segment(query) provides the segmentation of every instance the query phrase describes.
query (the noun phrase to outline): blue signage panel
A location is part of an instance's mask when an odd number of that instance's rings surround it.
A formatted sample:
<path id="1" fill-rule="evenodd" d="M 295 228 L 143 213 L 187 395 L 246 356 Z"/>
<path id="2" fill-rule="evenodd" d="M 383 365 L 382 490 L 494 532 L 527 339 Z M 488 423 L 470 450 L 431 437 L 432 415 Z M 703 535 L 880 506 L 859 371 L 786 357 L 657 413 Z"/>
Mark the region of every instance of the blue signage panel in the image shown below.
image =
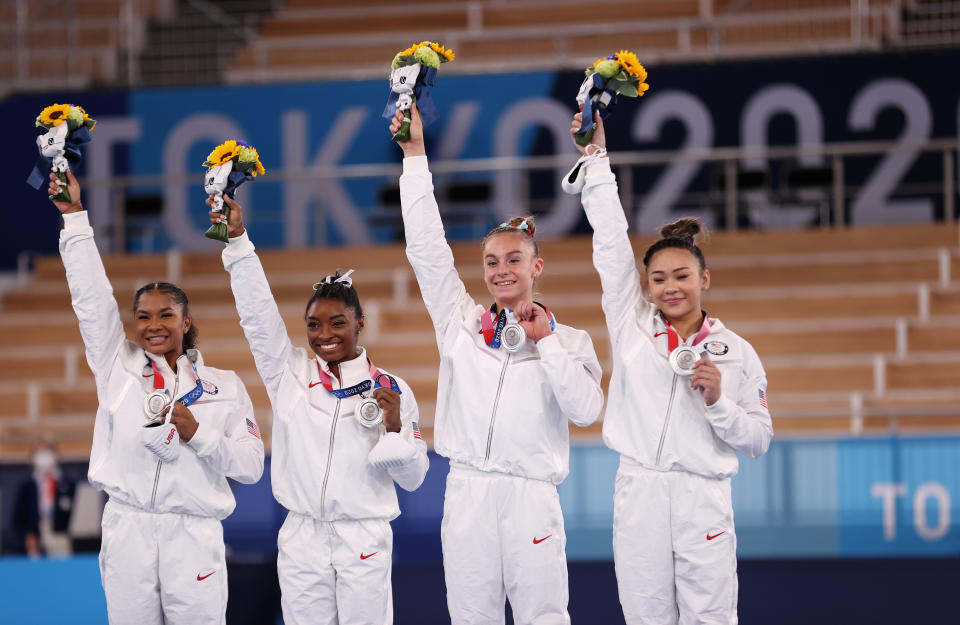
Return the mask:
<path id="1" fill-rule="evenodd" d="M 0 266 L 11 267 L 19 250 L 53 250 L 29 229 L 43 230 L 32 210 L 45 205 L 45 197 L 21 184 L 35 159 L 33 119 L 44 105 L 60 100 L 82 104 L 101 121 L 86 152 L 98 164 L 88 183 L 85 200 L 103 247 L 113 224 L 117 175 L 136 174 L 126 198 L 151 202 L 159 210 L 142 241 L 129 231 L 125 248 L 212 249 L 201 235 L 206 227 L 200 165 L 213 146 L 230 137 L 243 137 L 259 149 L 268 174 L 240 192 L 259 246 L 357 244 L 397 239 L 396 206 L 386 200 L 397 181 L 393 174 L 346 179 L 330 177 L 330 167 L 399 164 L 401 153 L 389 140 L 381 112 L 387 97 L 387 80 L 382 80 L 133 90 L 124 92 L 14 96 L 0 103 L 0 114 L 8 125 L 0 165 L 12 180 L 4 217 L 18 225 L 0 250 Z M 959 50 L 921 51 L 649 66 L 651 90 L 640 99 L 624 99 L 606 125 L 610 151 L 695 150 L 743 145 L 754 149 L 736 165 L 765 179 L 769 192 L 742 195 L 743 219 L 760 228 L 808 226 L 820 217 L 815 188 L 794 189 L 792 173 L 827 176 L 831 159 L 821 151 L 825 143 L 876 141 L 904 144 L 896 151 L 844 159 L 844 177 L 848 189 L 843 218 L 854 224 L 942 219 L 943 154 L 904 148 L 936 138 L 957 138 L 960 82 L 943 79 L 945 71 L 960 64 Z M 429 154 L 435 160 L 562 154 L 576 158 L 567 134 L 582 71 L 440 76 L 434 95 L 442 116 L 428 131 Z M 471 236 L 510 215 L 533 210 L 539 215 L 538 231 L 547 237 L 586 230 L 578 199 L 558 192 L 557 173 L 522 177 L 516 170 L 436 176 L 437 192 L 442 198 L 451 182 L 489 182 L 491 191 L 464 208 L 478 224 L 449 226 L 452 236 Z M 635 168 L 632 183 L 635 201 L 626 208 L 636 231 L 650 231 L 682 214 L 697 214 L 713 227 L 722 222 L 722 164 L 680 160 Z M 808 149 L 798 160 L 772 161 L 765 157 L 768 146 L 801 145 Z"/>
<path id="2" fill-rule="evenodd" d="M 838 440 L 800 440 L 774 441 L 767 455 L 755 460 L 741 458 L 741 471 L 733 480 L 733 496 L 740 557 L 788 558 L 797 557 L 930 556 L 955 557 L 960 554 L 960 437 L 953 437 L 865 438 Z M 571 559 L 606 559 L 612 557 L 612 495 L 617 463 L 616 454 L 603 446 L 578 446 L 571 449 L 571 476 L 560 487 L 568 535 L 568 554 Z"/>

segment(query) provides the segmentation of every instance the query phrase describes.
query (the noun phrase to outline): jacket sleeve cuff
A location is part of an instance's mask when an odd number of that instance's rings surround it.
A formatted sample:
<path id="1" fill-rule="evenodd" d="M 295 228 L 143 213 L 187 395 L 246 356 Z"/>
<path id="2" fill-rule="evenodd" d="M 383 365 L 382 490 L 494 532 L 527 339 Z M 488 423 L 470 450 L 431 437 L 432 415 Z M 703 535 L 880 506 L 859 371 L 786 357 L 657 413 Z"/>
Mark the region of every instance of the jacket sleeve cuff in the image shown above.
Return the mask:
<path id="1" fill-rule="evenodd" d="M 62 215 L 64 223 L 64 230 L 76 230 L 83 228 L 90 227 L 88 212 L 85 210 Z"/>
<path id="2" fill-rule="evenodd" d="M 585 188 L 596 185 L 615 181 L 615 177 L 610 166 L 610 160 L 606 157 L 602 157 L 591 161 L 586 168 Z"/>
<path id="3" fill-rule="evenodd" d="M 216 445 L 218 440 L 218 436 L 216 430 L 208 425 L 200 422 L 196 431 L 193 436 L 186 444 L 197 452 L 200 457 L 210 454 Z"/>
<path id="4" fill-rule="evenodd" d="M 230 238 L 222 253 L 222 260 L 226 266 L 237 260 L 254 252 L 255 247 L 249 237 L 247 230 L 239 236 Z"/>
<path id="5" fill-rule="evenodd" d="M 403 158 L 403 174 L 429 173 L 427 156 L 423 155 L 415 156 Z"/>
<path id="6" fill-rule="evenodd" d="M 721 395 L 717 402 L 712 405 L 706 407 L 706 414 L 709 420 L 714 421 L 720 420 L 732 412 L 736 405 L 734 402 L 724 395 Z"/>

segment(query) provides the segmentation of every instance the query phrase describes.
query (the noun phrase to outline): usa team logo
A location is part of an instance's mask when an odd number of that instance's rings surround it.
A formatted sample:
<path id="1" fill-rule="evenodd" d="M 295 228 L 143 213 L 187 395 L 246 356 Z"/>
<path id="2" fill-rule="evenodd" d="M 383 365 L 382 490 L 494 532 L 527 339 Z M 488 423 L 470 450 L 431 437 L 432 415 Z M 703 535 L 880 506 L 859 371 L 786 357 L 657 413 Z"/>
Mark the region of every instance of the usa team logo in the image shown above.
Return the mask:
<path id="1" fill-rule="evenodd" d="M 707 352 L 712 355 L 717 356 L 723 356 L 729 352 L 729 347 L 727 344 L 720 341 L 709 341 L 704 344 Z"/>

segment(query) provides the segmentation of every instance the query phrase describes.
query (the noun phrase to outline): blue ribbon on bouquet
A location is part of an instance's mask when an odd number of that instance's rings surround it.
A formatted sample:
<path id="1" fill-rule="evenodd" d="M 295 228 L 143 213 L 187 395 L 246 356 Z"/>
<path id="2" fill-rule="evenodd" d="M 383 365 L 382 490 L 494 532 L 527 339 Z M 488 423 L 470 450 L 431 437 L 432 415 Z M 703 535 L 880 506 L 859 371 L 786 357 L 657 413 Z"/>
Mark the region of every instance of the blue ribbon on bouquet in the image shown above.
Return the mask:
<path id="1" fill-rule="evenodd" d="M 90 132 L 86 127 L 82 126 L 71 132 L 65 140 L 64 155 L 70 165 L 78 164 L 81 159 L 80 145 L 87 143 L 91 140 Z M 41 154 L 38 158 L 37 162 L 26 181 L 30 186 L 36 190 L 49 183 L 49 177 L 52 167 L 52 159 Z"/>
<path id="2" fill-rule="evenodd" d="M 233 200 L 238 187 L 245 182 L 255 179 L 252 173 L 233 169 L 228 177 L 228 183 L 223 193 Z"/>
<path id="3" fill-rule="evenodd" d="M 594 102 L 605 92 L 610 94 L 611 98 L 606 107 L 599 107 L 600 116 L 602 120 L 606 120 L 612 112 L 618 100 L 618 93 L 605 89 L 607 80 L 598 73 L 594 73 L 591 77 L 593 85 L 590 89 L 582 110 L 582 123 L 581 128 L 578 134 L 582 134 L 593 128 L 595 123 L 593 114 L 594 106 Z"/>
<path id="4" fill-rule="evenodd" d="M 434 86 L 437 74 L 437 68 L 421 65 L 414 87 L 414 94 L 422 122 L 425 127 L 438 119 L 439 114 L 430 94 L 430 87 Z M 388 100 L 381 117 L 388 120 L 392 119 L 396 113 L 396 104 L 400 95 L 391 89 Z"/>

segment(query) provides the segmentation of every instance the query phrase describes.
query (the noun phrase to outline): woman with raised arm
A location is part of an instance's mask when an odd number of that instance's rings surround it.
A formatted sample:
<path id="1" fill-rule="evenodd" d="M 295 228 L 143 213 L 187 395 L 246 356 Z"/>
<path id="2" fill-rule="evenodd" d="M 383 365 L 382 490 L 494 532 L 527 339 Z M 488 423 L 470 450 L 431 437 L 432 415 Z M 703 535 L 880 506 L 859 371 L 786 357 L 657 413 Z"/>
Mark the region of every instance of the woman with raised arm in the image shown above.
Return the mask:
<path id="1" fill-rule="evenodd" d="M 243 225 L 241 205 L 224 195 L 230 210 L 227 244 L 222 255 L 243 327 L 273 408 L 271 477 L 274 496 L 289 512 L 278 536 L 278 569 L 283 617 L 285 625 L 318 624 L 386 625 L 393 622 L 391 579 L 393 534 L 389 522 L 400 514 L 394 482 L 409 492 L 419 488 L 428 469 L 427 448 L 418 428 L 418 408 L 412 391 L 404 380 L 377 369 L 358 340 L 364 327 L 364 314 L 350 274 L 328 276 L 314 285 L 305 312 L 306 339 L 314 354 L 293 346 L 254 247 Z M 222 213 L 210 212 L 211 224 L 225 220 Z"/>
<path id="2" fill-rule="evenodd" d="M 532 218 L 514 218 L 490 231 L 481 244 L 482 275 L 493 302 L 489 307 L 475 302 L 460 279 L 443 228 L 428 168 L 419 113 L 413 106 L 410 141 L 399 143 L 405 155 L 400 188 L 408 258 L 417 276 L 424 302 L 433 323 L 441 358 L 434 435 L 435 451 L 450 459 L 441 532 L 448 606 L 453 625 L 504 623 L 504 597 L 508 597 L 517 624 L 569 623 L 564 524 L 556 487 L 569 472 L 569 421 L 584 427 L 596 421 L 602 409 L 601 369 L 588 333 L 559 323 L 546 306 L 533 301 L 534 283 L 543 270 Z M 389 129 L 395 133 L 402 119 L 398 112 Z"/>
<path id="3" fill-rule="evenodd" d="M 224 624 L 228 588 L 221 520 L 233 512 L 235 501 L 226 477 L 245 483 L 257 483 L 263 472 L 264 448 L 246 389 L 236 373 L 207 366 L 197 348 L 197 331 L 189 311 L 187 295 L 176 286 L 162 281 L 145 285 L 134 295 L 134 340 L 127 340 L 114 295 L 97 249 L 76 179 L 67 171 L 69 195 L 75 202 L 54 202 L 64 220 L 59 246 L 89 365 L 94 375 L 99 403 L 95 421 L 88 477 L 91 484 L 109 495 L 102 519 L 101 572 L 110 624 Z M 50 196 L 59 193 L 56 175 L 51 173 Z"/>
<path id="4" fill-rule="evenodd" d="M 614 555 L 621 603 L 627 624 L 715 623 L 729 625 L 737 622 L 736 545 L 730 479 L 738 471 L 737 451 L 754 459 L 767 451 L 773 432 L 766 396 L 767 379 L 753 346 L 701 309 L 701 293 L 709 288 L 711 276 L 696 238 L 704 228 L 697 219 L 682 219 L 661 229 L 661 237 L 645 251 L 641 270 L 637 268 L 628 234 L 628 227 L 606 151 L 603 123 L 597 115 L 593 143 L 578 150 L 585 155 L 564 182 L 568 191 L 582 190 L 582 202 L 593 231 L 593 259 L 603 287 L 602 303 L 611 340 L 614 364 L 603 431 L 604 443 L 621 454 L 614 499 Z M 570 134 L 578 132 L 582 119 L 576 114 Z"/>

